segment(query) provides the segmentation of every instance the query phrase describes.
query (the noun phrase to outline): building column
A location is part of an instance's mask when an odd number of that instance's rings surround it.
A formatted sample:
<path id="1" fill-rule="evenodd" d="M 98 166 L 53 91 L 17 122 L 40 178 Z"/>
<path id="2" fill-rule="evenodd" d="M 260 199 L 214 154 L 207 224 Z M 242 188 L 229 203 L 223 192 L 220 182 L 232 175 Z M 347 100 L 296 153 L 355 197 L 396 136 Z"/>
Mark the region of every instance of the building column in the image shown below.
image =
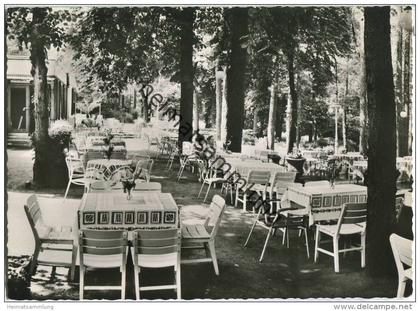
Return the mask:
<path id="1" fill-rule="evenodd" d="M 7 88 L 7 105 L 8 121 L 8 125 L 9 131 L 12 127 L 11 114 L 11 91 L 10 82 Z"/>
<path id="2" fill-rule="evenodd" d="M 25 116 L 26 122 L 26 130 L 29 134 L 30 128 L 30 92 L 30 86 L 29 84 L 25 86 L 26 102 L 25 108 L 26 107 L 25 113 L 26 117 Z"/>
<path id="3" fill-rule="evenodd" d="M 50 98 L 50 118 L 51 120 L 55 120 L 56 116 L 55 101 L 55 80 L 53 80 L 53 82 L 49 85 L 51 85 Z"/>

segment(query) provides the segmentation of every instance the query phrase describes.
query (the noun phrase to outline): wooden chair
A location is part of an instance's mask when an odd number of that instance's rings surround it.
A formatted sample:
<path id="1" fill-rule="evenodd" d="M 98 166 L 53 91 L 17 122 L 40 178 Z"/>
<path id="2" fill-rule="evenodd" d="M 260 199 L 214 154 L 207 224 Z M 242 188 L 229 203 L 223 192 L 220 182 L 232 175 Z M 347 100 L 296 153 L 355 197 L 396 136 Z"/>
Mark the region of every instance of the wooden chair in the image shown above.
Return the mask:
<path id="1" fill-rule="evenodd" d="M 156 192 L 160 193 L 162 189 L 162 187 L 160 183 L 156 182 L 138 182 L 140 183 L 136 183 L 136 185 L 134 189 L 134 191 L 152 192 Z"/>
<path id="2" fill-rule="evenodd" d="M 205 203 L 211 187 L 212 185 L 228 183 L 229 182 L 227 178 L 229 176 L 227 176 L 229 172 L 229 168 L 228 166 L 224 167 L 224 166 L 221 167 L 221 163 L 223 166 L 222 159 L 217 159 L 217 160 L 213 162 L 209 168 L 204 175 L 202 185 L 199 192 L 197 196 L 198 199 L 205 185 L 207 184 L 208 186 L 206 194 L 203 200 L 203 203 Z M 222 172 L 222 177 L 217 177 L 218 170 Z"/>
<path id="3" fill-rule="evenodd" d="M 186 225 L 181 227 L 182 229 L 182 241 L 181 246 L 183 250 L 190 249 L 204 249 L 206 252 L 207 258 L 191 259 L 185 259 L 181 260 L 181 263 L 186 264 L 190 263 L 213 262 L 214 269 L 216 275 L 219 275 L 215 246 L 215 240 L 217 233 L 226 204 L 224 199 L 220 195 L 215 195 L 209 208 L 209 213 L 204 224 Z"/>
<path id="4" fill-rule="evenodd" d="M 246 179 L 247 183 L 246 188 L 248 190 L 253 190 L 258 192 L 265 200 L 265 194 L 270 181 L 271 172 L 263 170 L 250 170 Z M 243 212 L 246 212 L 247 200 L 248 195 L 247 191 L 243 191 L 238 187 L 236 187 L 235 207 L 240 201 L 243 205 Z M 247 185 L 254 185 L 251 187 L 247 187 Z M 242 194 L 242 199 L 241 197 Z"/>
<path id="5" fill-rule="evenodd" d="M 296 210 L 293 208 L 285 208 L 279 209 L 275 212 L 272 211 L 270 201 L 265 201 L 257 200 L 255 209 L 257 210 L 252 226 L 244 246 L 246 247 L 257 224 L 267 230 L 268 230 L 266 238 L 259 261 L 262 262 L 270 237 L 274 235 L 277 230 L 281 231 L 283 235 L 283 239 L 282 244 L 284 244 L 287 237 L 287 247 L 289 247 L 289 234 L 290 230 L 296 230 L 303 231 L 305 236 L 306 248 L 308 258 L 310 257 L 309 252 L 309 247 L 307 231 L 307 225 L 304 216 L 289 214 L 286 212 Z M 273 201 L 279 201 L 278 199 Z"/>
<path id="6" fill-rule="evenodd" d="M 403 298 L 406 284 L 407 280 L 413 280 L 412 261 L 412 255 L 413 241 L 404 238 L 394 233 L 390 237 L 390 242 L 398 272 L 398 277 L 399 281 L 398 283 L 397 298 Z M 407 268 L 404 267 L 406 264 Z"/>
<path id="7" fill-rule="evenodd" d="M 86 290 L 121 290 L 121 299 L 125 299 L 126 280 L 127 244 L 127 232 L 118 230 L 80 230 L 79 235 L 80 281 L 79 292 L 80 300 L 83 300 L 84 292 Z M 84 280 L 86 270 L 93 268 L 119 268 L 121 272 L 121 285 L 117 286 L 97 286 L 99 285 L 89 286 L 85 285 Z"/>
<path id="8" fill-rule="evenodd" d="M 366 237 L 366 229 L 367 207 L 366 203 L 346 203 L 342 210 L 337 224 L 333 225 L 325 225 L 317 224 L 316 228 L 315 247 L 315 253 L 314 260 L 316 263 L 318 256 L 318 252 L 321 252 L 330 256 L 334 257 L 334 266 L 335 272 L 339 273 L 339 254 L 350 251 L 361 251 L 361 268 L 365 267 Z M 361 245 L 359 246 L 342 249 L 339 249 L 339 240 L 340 236 L 349 235 L 353 235 L 355 234 L 359 234 L 361 238 Z M 333 239 L 333 252 L 327 250 L 319 247 L 320 241 L 321 233 L 330 237 Z"/>
<path id="9" fill-rule="evenodd" d="M 137 163 L 136 167 L 135 172 L 139 172 L 140 174 L 138 179 L 142 179 L 146 181 L 146 182 L 150 182 L 152 169 L 153 167 L 154 161 L 153 159 L 150 159 L 146 160 L 139 160 Z"/>
<path id="10" fill-rule="evenodd" d="M 171 152 L 170 152 L 166 166 L 166 168 L 169 172 L 172 168 L 172 166 L 174 161 L 176 157 L 181 157 L 179 150 L 177 146 L 173 144 L 172 146 L 171 144 Z"/>
<path id="11" fill-rule="evenodd" d="M 52 226 L 45 224 L 39 204 L 36 195 L 32 195 L 27 199 L 27 203 L 24 207 L 25 212 L 35 239 L 35 247 L 30 267 L 30 274 L 33 275 L 35 273 L 37 264 L 38 265 L 52 266 L 52 273 L 53 275 L 57 266 L 70 268 L 70 279 L 74 280 L 75 265 L 77 253 L 77 247 L 75 244 L 71 226 L 67 227 Z"/>
<path id="12" fill-rule="evenodd" d="M 133 261 L 136 299 L 140 300 L 140 291 L 160 290 L 175 289 L 177 295 L 177 299 L 181 299 L 181 280 L 180 257 L 180 248 L 181 242 L 179 229 L 160 229 L 158 230 L 136 230 L 133 235 L 133 246 L 131 250 Z M 175 274 L 175 284 L 151 286 L 140 286 L 140 278 L 141 268 L 162 268 L 165 267 L 173 267 Z"/>
<path id="13" fill-rule="evenodd" d="M 270 181 L 270 186 L 267 188 L 271 205 L 273 207 L 274 200 L 274 196 L 276 199 L 280 199 L 282 195 L 286 192 L 287 188 L 290 184 L 294 183 L 296 176 L 297 172 L 276 172 L 273 176 Z M 280 201 L 278 200 L 277 203 L 277 208 L 280 208 Z"/>

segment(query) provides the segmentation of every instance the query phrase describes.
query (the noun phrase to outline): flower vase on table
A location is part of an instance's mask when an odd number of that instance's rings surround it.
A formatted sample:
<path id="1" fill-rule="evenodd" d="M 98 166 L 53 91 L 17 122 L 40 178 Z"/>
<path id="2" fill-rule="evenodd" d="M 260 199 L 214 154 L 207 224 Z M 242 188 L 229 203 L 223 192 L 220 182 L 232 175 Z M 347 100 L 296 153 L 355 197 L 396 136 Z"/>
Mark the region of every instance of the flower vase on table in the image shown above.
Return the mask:
<path id="1" fill-rule="evenodd" d="M 114 137 L 115 136 L 110 133 L 111 132 L 107 132 L 105 137 L 103 140 L 105 145 L 104 148 L 104 153 L 107 159 L 110 160 L 114 149 L 114 145 L 112 144 L 112 140 Z"/>
<path id="2" fill-rule="evenodd" d="M 104 151 L 103 151 L 107 159 L 109 160 L 111 159 L 114 148 L 115 147 L 111 144 L 112 145 L 105 146 L 105 147 Z"/>
<path id="3" fill-rule="evenodd" d="M 127 179 L 122 181 L 123 187 L 123 192 L 126 193 L 127 193 L 127 200 L 130 200 L 132 196 L 131 194 L 131 190 L 135 187 L 135 181 L 132 179 Z"/>

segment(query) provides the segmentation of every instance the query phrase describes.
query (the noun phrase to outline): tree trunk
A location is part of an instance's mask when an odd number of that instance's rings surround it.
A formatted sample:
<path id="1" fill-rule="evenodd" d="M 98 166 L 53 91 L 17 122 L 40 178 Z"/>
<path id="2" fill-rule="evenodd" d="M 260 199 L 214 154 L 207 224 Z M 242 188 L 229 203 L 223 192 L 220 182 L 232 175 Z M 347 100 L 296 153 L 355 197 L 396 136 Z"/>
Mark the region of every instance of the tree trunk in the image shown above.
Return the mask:
<path id="1" fill-rule="evenodd" d="M 41 30 L 44 19 L 47 13 L 45 8 L 33 8 L 33 29 L 30 52 L 30 56 L 32 67 L 31 71 L 34 81 L 34 103 L 35 109 L 34 113 L 35 125 L 35 130 L 33 136 L 33 140 L 35 148 L 35 159 L 33 169 L 33 180 L 35 185 L 40 186 L 49 186 L 50 175 L 55 173 L 50 171 L 50 142 L 48 133 L 49 123 L 49 110 L 48 112 L 49 102 L 47 76 L 48 69 L 46 65 L 46 47 L 41 43 L 44 42 L 38 38 L 41 36 Z"/>
<path id="2" fill-rule="evenodd" d="M 269 113 L 267 131 L 268 147 L 269 149 L 274 150 L 275 137 L 275 127 L 277 112 L 276 105 L 277 87 L 277 83 L 275 80 L 270 88 L 270 94 Z"/>
<path id="3" fill-rule="evenodd" d="M 226 118 L 227 112 L 227 83 L 226 72 L 226 68 L 224 68 L 224 76 L 222 86 L 222 94 L 221 115 L 221 141 L 224 145 L 227 141 L 227 116 Z"/>
<path id="4" fill-rule="evenodd" d="M 230 40 L 231 52 L 229 56 L 229 66 L 227 70 L 227 135 L 226 140 L 230 142 L 230 150 L 234 152 L 241 152 L 242 140 L 242 132 L 244 124 L 244 109 L 245 87 L 245 74 L 247 58 L 247 54 L 246 47 L 243 46 L 243 37 L 248 34 L 248 8 L 243 8 L 235 7 L 230 10 Z"/>
<path id="5" fill-rule="evenodd" d="M 256 136 L 258 129 L 258 106 L 257 108 L 255 103 L 254 102 L 253 117 L 253 131 Z"/>
<path id="6" fill-rule="evenodd" d="M 199 131 L 199 108 L 198 95 L 197 90 L 194 90 L 193 97 L 193 127 L 194 133 Z"/>
<path id="7" fill-rule="evenodd" d="M 221 126 L 222 114 L 222 110 L 223 92 L 222 94 L 223 86 L 223 75 L 218 74 L 219 70 L 219 62 L 217 62 L 217 64 L 215 68 L 216 84 L 216 138 L 219 142 L 221 139 Z"/>
<path id="8" fill-rule="evenodd" d="M 287 104 L 287 97 L 283 95 L 281 97 L 277 96 L 276 101 L 277 109 L 277 115 L 275 125 L 275 137 L 280 141 L 282 137 L 283 124 L 285 116 L 285 112 Z"/>
<path id="9" fill-rule="evenodd" d="M 290 153 L 289 149 L 290 143 L 292 147 L 293 150 L 293 141 L 291 135 L 291 127 L 292 129 L 291 122 L 291 118 L 292 105 L 291 98 L 290 94 L 287 94 L 287 101 L 285 118 L 286 126 L 286 141 L 287 153 Z"/>
<path id="10" fill-rule="evenodd" d="M 389 241 L 395 212 L 396 172 L 396 145 L 395 116 L 395 104 L 390 39 L 390 7 L 365 7 L 365 34 L 364 38 L 366 65 L 367 94 L 368 100 L 369 126 L 368 175 L 368 208 L 367 231 L 367 267 L 369 272 L 374 275 L 382 275 L 392 270 L 393 262 Z"/>
<path id="11" fill-rule="evenodd" d="M 359 88 L 359 101 L 360 105 L 359 110 L 359 120 L 360 124 L 359 141 L 359 152 L 364 155 L 366 155 L 368 150 L 367 135 L 368 118 L 367 117 L 366 89 L 366 73 L 364 51 L 364 22 L 363 15 L 360 8 L 352 7 L 352 13 L 353 17 L 352 18 L 355 40 L 356 49 L 360 60 Z"/>
<path id="12" fill-rule="evenodd" d="M 182 10 L 180 21 L 181 31 L 180 49 L 181 53 L 180 62 L 181 96 L 180 103 L 180 118 L 178 134 L 178 143 L 181 150 L 182 148 L 182 143 L 185 141 L 191 141 L 192 134 L 192 122 L 193 100 L 193 94 L 194 90 L 193 81 L 194 76 L 193 73 L 193 54 L 194 34 L 193 25 L 195 14 L 195 8 L 188 7 Z"/>
<path id="13" fill-rule="evenodd" d="M 411 117 L 411 31 L 404 30 L 404 58 L 403 87 L 403 97 L 404 103 L 406 110 L 407 116 L 404 120 L 404 132 L 403 139 L 405 139 L 407 149 L 405 149 L 402 156 L 412 155 L 412 134 L 410 125 Z"/>
<path id="14" fill-rule="evenodd" d="M 310 121 L 310 123 L 308 135 L 308 142 L 311 143 L 313 142 L 314 126 L 314 125 L 313 121 Z"/>
<path id="15" fill-rule="evenodd" d="M 287 55 L 288 69 L 290 96 L 291 96 L 290 117 L 288 136 L 287 153 L 291 153 L 293 150 L 294 143 L 296 140 L 297 113 L 298 107 L 298 101 L 296 89 L 295 84 L 295 75 L 294 54 L 294 50 L 290 50 Z"/>

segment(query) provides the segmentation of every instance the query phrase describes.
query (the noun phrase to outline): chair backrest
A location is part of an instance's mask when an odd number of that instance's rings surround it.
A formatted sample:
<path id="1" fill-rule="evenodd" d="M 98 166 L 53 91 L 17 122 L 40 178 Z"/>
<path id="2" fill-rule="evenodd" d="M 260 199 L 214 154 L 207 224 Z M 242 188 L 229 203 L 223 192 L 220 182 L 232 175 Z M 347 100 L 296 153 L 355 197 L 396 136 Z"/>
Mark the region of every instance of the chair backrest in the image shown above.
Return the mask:
<path id="1" fill-rule="evenodd" d="M 162 188 L 161 184 L 157 182 L 137 182 L 135 187 L 134 190 L 137 191 L 158 192 L 161 193 Z"/>
<path id="2" fill-rule="evenodd" d="M 340 215 L 337 228 L 338 232 L 343 224 L 356 224 L 364 226 L 366 225 L 367 213 L 367 204 L 365 203 L 345 203 Z"/>
<path id="3" fill-rule="evenodd" d="M 325 186 L 329 186 L 330 184 L 330 182 L 326 180 L 322 180 L 320 181 L 316 181 L 308 182 L 303 185 L 306 187 L 312 187 Z"/>
<path id="4" fill-rule="evenodd" d="M 134 231 L 133 238 L 133 242 L 134 254 L 141 255 L 163 255 L 177 253 L 180 251 L 180 233 L 179 229 L 160 229 L 156 230 L 138 230 Z"/>
<path id="5" fill-rule="evenodd" d="M 184 141 L 182 144 L 182 154 L 185 155 L 189 155 L 193 153 L 194 152 L 194 148 L 192 143 L 187 141 Z"/>
<path id="6" fill-rule="evenodd" d="M 287 187 L 289 184 L 294 182 L 297 173 L 295 172 L 276 172 L 273 176 L 270 181 L 271 188 L 271 192 L 273 192 L 275 188 L 279 192 L 283 193 L 286 191 Z"/>
<path id="7" fill-rule="evenodd" d="M 404 264 L 410 267 L 412 266 L 412 251 L 413 241 L 404 238 L 394 233 L 390 237 L 390 242 L 395 261 L 397 268 L 399 276 L 404 272 L 403 264 Z"/>
<path id="8" fill-rule="evenodd" d="M 28 198 L 25 206 L 24 207 L 25 213 L 29 222 L 30 226 L 35 238 L 35 243 L 39 243 L 39 236 L 37 228 L 40 225 L 45 226 L 43 220 L 41 211 L 37 198 L 38 197 L 34 194 Z"/>
<path id="9" fill-rule="evenodd" d="M 215 195 L 213 198 L 209 208 L 209 212 L 206 219 L 205 223 L 205 227 L 210 229 L 211 227 L 211 236 L 212 238 L 216 236 L 221 220 L 224 210 L 226 206 L 225 199 L 218 195 Z"/>
<path id="10" fill-rule="evenodd" d="M 120 263 L 116 262 L 114 266 L 119 266 L 125 262 L 127 246 L 127 232 L 122 230 L 90 230 L 86 229 L 84 230 L 80 230 L 79 235 L 79 245 L 80 265 L 84 264 L 83 260 L 88 258 L 90 259 L 97 258 L 99 256 L 122 255 Z M 95 266 L 94 260 L 89 260 L 89 266 Z M 98 266 L 100 266 L 100 260 L 98 260 Z"/>
<path id="11" fill-rule="evenodd" d="M 68 175 L 69 177 L 73 176 L 75 170 L 78 169 L 82 168 L 83 170 L 83 165 L 80 159 L 75 158 L 72 154 L 68 153 L 68 154 L 65 158 L 66 164 L 68 171 Z"/>
<path id="12" fill-rule="evenodd" d="M 247 183 L 252 184 L 260 184 L 265 185 L 269 184 L 270 180 L 271 173 L 270 171 L 258 170 L 251 170 L 248 172 Z"/>

